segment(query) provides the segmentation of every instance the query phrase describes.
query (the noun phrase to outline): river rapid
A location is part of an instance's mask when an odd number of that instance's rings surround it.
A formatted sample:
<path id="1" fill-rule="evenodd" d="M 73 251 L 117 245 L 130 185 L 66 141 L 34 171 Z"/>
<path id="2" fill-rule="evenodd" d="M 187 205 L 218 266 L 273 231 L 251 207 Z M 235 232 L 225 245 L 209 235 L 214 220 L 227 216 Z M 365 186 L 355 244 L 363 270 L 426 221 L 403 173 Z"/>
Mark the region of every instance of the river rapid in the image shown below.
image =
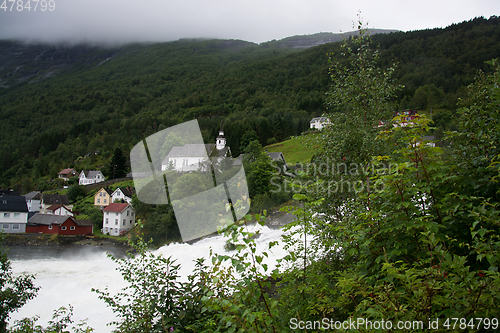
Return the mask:
<path id="1" fill-rule="evenodd" d="M 74 245 L 67 246 L 11 246 L 9 256 L 14 274 L 25 272 L 36 275 L 36 285 L 41 287 L 37 297 L 29 302 L 17 312 L 11 315 L 10 326 L 15 321 L 26 317 L 41 316 L 37 323 L 45 326 L 52 317 L 53 311 L 62 306 L 67 307 L 71 304 L 74 308 L 73 319 L 76 323 L 83 320 L 98 333 L 112 332 L 113 326 L 106 325 L 115 319 L 114 313 L 98 298 L 96 293 L 91 291 L 92 288 L 103 290 L 107 287 L 112 294 L 119 292 L 126 284 L 117 269 L 117 265 L 107 256 L 107 251 L 116 256 L 125 256 L 125 250 L 121 247 L 109 245 L 105 247 Z M 203 239 L 190 245 L 186 243 L 175 243 L 164 246 L 154 251 L 166 257 L 171 256 L 177 263 L 181 264 L 180 275 L 180 281 L 187 281 L 187 276 L 191 274 L 194 268 L 195 258 L 207 258 L 206 264 L 210 263 L 209 257 L 210 247 L 216 253 L 223 254 L 226 240 L 220 235 Z M 272 229 L 262 226 L 261 235 L 256 241 L 257 245 L 257 252 L 267 251 L 269 256 L 264 263 L 268 264 L 271 271 L 275 266 L 276 260 L 285 256 L 286 252 L 282 243 L 268 251 L 268 243 L 273 240 L 278 240 L 283 232 L 279 229 Z"/>

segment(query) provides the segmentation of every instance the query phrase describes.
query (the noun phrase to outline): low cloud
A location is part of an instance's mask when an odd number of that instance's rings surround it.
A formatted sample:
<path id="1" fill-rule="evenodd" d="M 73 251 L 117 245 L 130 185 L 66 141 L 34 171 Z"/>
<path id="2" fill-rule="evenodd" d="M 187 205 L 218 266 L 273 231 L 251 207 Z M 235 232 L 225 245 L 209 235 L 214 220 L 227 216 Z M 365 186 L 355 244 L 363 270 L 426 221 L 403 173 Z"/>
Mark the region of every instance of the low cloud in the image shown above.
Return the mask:
<path id="1" fill-rule="evenodd" d="M 439 26 L 444 26 L 482 15 L 489 17 L 489 11 L 494 12 L 495 1 L 477 1 L 473 3 L 467 2 L 458 5 L 453 0 L 452 11 L 448 2 L 439 3 L 427 1 L 411 4 L 385 0 L 377 2 L 369 1 L 354 2 L 318 0 L 276 0 L 272 1 L 256 0 L 188 0 L 184 1 L 156 0 L 133 1 L 129 0 L 52 0 L 50 4 L 55 4 L 55 10 L 42 11 L 39 2 L 37 11 L 32 10 L 35 2 L 31 1 L 31 10 L 16 11 L 15 5 L 11 12 L 9 0 L 7 11 L 0 10 L 0 39 L 20 39 L 31 41 L 78 43 L 82 42 L 107 43 L 120 43 L 138 41 L 162 42 L 186 38 L 197 38 L 201 37 L 231 39 L 241 39 L 258 43 L 299 34 L 310 34 L 320 32 L 336 32 L 353 30 L 353 22 L 359 9 L 372 27 L 405 30 L 413 30 Z"/>

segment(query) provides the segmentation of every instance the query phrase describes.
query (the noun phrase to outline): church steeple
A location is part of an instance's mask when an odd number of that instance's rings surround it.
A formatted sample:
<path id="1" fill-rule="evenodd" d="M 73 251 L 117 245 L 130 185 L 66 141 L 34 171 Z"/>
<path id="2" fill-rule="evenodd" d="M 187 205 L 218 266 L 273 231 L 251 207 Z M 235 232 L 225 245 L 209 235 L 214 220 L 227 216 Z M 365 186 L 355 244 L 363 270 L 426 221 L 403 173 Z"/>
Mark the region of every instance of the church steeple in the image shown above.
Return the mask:
<path id="1" fill-rule="evenodd" d="M 216 147 L 219 151 L 220 150 L 224 149 L 226 144 L 226 140 L 224 136 L 223 127 L 223 122 L 221 122 L 221 126 L 220 129 L 219 134 L 216 140 Z"/>

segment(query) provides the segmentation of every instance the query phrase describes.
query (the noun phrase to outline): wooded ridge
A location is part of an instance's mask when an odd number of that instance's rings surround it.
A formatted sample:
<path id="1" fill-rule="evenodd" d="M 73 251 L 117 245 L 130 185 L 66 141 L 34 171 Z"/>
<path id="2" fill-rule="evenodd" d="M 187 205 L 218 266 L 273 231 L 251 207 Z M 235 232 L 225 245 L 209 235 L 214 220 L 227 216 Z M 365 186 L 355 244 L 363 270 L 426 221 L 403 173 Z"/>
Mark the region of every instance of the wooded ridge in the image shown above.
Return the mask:
<path id="1" fill-rule="evenodd" d="M 310 119 L 325 112 L 325 94 L 329 85 L 327 53 L 340 54 L 340 42 L 328 43 L 308 48 L 284 47 L 280 41 L 257 44 L 235 40 L 180 40 L 173 42 L 154 44 L 133 44 L 109 48 L 94 46 L 26 46 L 14 41 L 0 42 L 0 140 L 0 187 L 16 187 L 22 192 L 34 189 L 51 188 L 49 178 L 54 178 L 61 169 L 68 167 L 107 169 L 114 148 L 120 147 L 126 155 L 138 140 L 159 130 L 190 119 L 198 118 L 205 142 L 214 142 L 222 120 L 228 144 L 235 156 L 241 152 L 240 141 L 244 134 L 254 130 L 262 145 L 283 140 L 308 129 Z M 451 126 L 457 99 L 466 95 L 465 87 L 473 81 L 479 69 L 486 70 L 485 61 L 500 56 L 500 19 L 495 16 L 488 19 L 478 18 L 439 29 L 372 35 L 372 47 L 379 45 L 382 69 L 394 61 L 399 62 L 394 74 L 398 83 L 405 86 L 393 100 L 394 111 L 409 108 L 445 110 L 439 118 L 444 129 Z"/>

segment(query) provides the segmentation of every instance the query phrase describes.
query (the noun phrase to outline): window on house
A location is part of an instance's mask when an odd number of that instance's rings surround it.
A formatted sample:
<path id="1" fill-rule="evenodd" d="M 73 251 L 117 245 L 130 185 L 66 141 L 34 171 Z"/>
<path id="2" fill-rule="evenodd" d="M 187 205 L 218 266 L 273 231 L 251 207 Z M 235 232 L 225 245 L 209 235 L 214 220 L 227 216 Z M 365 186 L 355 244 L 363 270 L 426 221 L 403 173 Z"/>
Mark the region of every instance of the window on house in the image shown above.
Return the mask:
<path id="1" fill-rule="evenodd" d="M 14 218 L 18 219 L 19 217 L 20 219 L 20 213 L 14 213 Z"/>
<path id="2" fill-rule="evenodd" d="M 65 231 L 63 230 L 67 230 L 67 227 L 66 226 L 62 226 L 61 229 L 61 230 Z"/>
<path id="3" fill-rule="evenodd" d="M 128 217 L 130 213 L 127 209 L 127 215 Z"/>
<path id="4" fill-rule="evenodd" d="M 134 223 L 132 222 L 134 221 L 130 220 L 130 224 Z"/>
<path id="5" fill-rule="evenodd" d="M 70 230 L 75 230 L 75 226 L 70 226 Z"/>
<path id="6" fill-rule="evenodd" d="M 107 203 L 107 199 L 105 199 L 102 201 L 106 204 Z"/>
<path id="7" fill-rule="evenodd" d="M 10 213 L 4 213 L 4 218 L 10 218 Z"/>
<path id="8" fill-rule="evenodd" d="M 115 219 L 115 225 L 118 225 L 118 219 Z"/>
<path id="9" fill-rule="evenodd" d="M 109 212 L 106 212 L 106 215 L 109 215 Z"/>
<path id="10" fill-rule="evenodd" d="M 126 220 L 124 218 L 123 222 L 123 226 L 127 225 L 126 224 Z"/>
<path id="11" fill-rule="evenodd" d="M 107 217 L 105 221 L 107 221 L 104 223 L 108 224 L 109 220 L 108 222 L 109 219 Z"/>
<path id="12" fill-rule="evenodd" d="M 103 193 L 101 192 L 100 191 L 99 196 L 102 197 Z"/>
<path id="13" fill-rule="evenodd" d="M 20 228 L 19 224 L 13 224 L 12 227 L 12 229 L 20 229 Z"/>
<path id="14" fill-rule="evenodd" d="M 11 224 L 3 224 L 3 229 L 9 229 L 10 225 Z"/>
<path id="15" fill-rule="evenodd" d="M 100 203 L 100 199 L 97 199 L 97 203 Z"/>
<path id="16" fill-rule="evenodd" d="M 52 230 L 52 225 L 49 225 L 48 228 L 50 230 Z"/>

